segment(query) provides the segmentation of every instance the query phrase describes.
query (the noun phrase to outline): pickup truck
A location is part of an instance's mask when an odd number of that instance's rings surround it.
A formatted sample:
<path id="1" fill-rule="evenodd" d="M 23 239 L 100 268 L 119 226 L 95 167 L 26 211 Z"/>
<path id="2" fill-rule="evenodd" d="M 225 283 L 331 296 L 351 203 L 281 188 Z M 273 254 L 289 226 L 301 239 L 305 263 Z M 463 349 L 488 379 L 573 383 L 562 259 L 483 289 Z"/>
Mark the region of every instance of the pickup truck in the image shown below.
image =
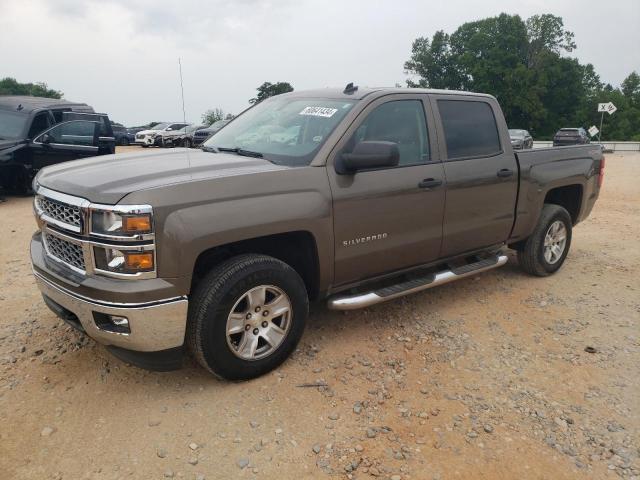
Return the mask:
<path id="1" fill-rule="evenodd" d="M 39 228 L 30 242 L 34 277 L 47 305 L 62 319 L 94 338 L 123 360 L 147 368 L 166 370 L 179 367 L 186 349 L 211 373 L 233 381 L 255 377 L 280 365 L 294 349 L 304 330 L 310 301 L 326 301 L 330 309 L 348 310 L 366 307 L 499 267 L 507 262 L 506 248 L 515 249 L 524 272 L 543 277 L 559 270 L 569 251 L 573 227 L 591 213 L 603 180 L 604 160 L 599 146 L 590 145 L 530 150 L 514 153 L 501 109 L 493 96 L 474 93 L 416 89 L 361 89 L 350 84 L 347 88 L 288 93 L 262 101 L 239 116 L 205 142 L 201 150 L 178 149 L 136 153 L 76 161 L 46 168 L 35 178 L 35 212 Z"/>

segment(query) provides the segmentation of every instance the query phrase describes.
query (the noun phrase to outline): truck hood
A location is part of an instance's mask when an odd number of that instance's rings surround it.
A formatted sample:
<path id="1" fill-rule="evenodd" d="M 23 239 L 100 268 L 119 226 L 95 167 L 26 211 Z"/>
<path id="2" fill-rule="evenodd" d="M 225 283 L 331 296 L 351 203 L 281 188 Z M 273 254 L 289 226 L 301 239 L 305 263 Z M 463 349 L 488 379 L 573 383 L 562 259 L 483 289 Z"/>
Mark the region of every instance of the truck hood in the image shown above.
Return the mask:
<path id="1" fill-rule="evenodd" d="M 129 193 L 173 184 L 219 177 L 251 174 L 286 169 L 287 167 L 275 165 L 263 159 L 244 157 L 233 154 L 208 152 L 180 148 L 171 150 L 110 155 L 66 162 L 42 169 L 36 178 L 37 184 L 56 191 L 84 198 L 94 203 L 115 204 Z"/>

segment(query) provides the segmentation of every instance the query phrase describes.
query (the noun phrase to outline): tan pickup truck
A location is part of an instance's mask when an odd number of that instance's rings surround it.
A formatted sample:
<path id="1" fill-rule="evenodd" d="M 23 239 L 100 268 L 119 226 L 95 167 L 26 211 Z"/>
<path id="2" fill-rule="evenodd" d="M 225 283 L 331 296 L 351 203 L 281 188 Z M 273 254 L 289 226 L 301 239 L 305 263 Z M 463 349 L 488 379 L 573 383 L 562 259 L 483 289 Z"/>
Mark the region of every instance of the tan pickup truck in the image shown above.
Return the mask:
<path id="1" fill-rule="evenodd" d="M 187 348 L 208 371 L 228 379 L 249 379 L 275 368 L 293 351 L 305 327 L 309 301 L 326 301 L 333 310 L 362 308 L 501 266 L 506 262 L 505 248 L 515 249 L 524 271 L 541 277 L 559 270 L 569 250 L 573 226 L 588 216 L 599 194 L 605 163 L 599 145 L 530 150 L 514 153 L 499 103 L 489 95 L 462 92 L 410 89 L 360 89 L 350 84 L 343 90 L 322 90 L 290 93 L 265 100 L 240 115 L 205 142 L 201 150 L 146 151 L 69 162 L 43 169 L 34 181 L 34 207 L 39 229 L 31 241 L 32 268 L 47 305 L 61 318 L 109 348 L 118 357 L 146 368 L 169 369 L 178 367 Z"/>

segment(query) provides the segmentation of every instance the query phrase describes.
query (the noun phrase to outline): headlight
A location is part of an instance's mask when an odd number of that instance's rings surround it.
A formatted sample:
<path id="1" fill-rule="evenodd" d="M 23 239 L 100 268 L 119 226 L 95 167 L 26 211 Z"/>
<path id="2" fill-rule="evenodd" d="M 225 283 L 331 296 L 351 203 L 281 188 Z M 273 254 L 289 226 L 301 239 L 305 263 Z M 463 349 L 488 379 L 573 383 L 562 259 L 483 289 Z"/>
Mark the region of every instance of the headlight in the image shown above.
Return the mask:
<path id="1" fill-rule="evenodd" d="M 131 251 L 120 249 L 94 246 L 95 268 L 102 271 L 123 274 L 134 274 L 144 272 L 153 272 L 155 269 L 154 256 L 153 251 L 141 251 L 135 250 Z"/>
<path id="2" fill-rule="evenodd" d="M 91 232 L 106 235 L 113 235 L 117 236 L 126 235 L 134 235 L 138 234 L 151 233 L 153 229 L 151 213 L 127 213 L 110 211 L 94 210 L 91 216 Z"/>

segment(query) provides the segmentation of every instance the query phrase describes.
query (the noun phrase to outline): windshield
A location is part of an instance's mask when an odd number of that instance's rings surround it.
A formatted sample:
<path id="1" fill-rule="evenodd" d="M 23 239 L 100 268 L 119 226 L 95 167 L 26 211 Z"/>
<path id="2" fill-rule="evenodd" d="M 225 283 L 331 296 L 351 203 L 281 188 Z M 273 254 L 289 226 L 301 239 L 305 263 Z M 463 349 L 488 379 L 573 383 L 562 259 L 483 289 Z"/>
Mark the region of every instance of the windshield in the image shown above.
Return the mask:
<path id="1" fill-rule="evenodd" d="M 273 97 L 258 104 L 247 111 L 213 135 L 204 145 L 204 150 L 231 149 L 239 149 L 257 154 L 274 163 L 291 166 L 308 165 L 329 135 L 352 107 L 354 102 L 335 99 L 284 97 Z"/>
<path id="2" fill-rule="evenodd" d="M 171 124 L 167 123 L 160 123 L 148 129 L 151 130 L 163 130 L 169 126 Z"/>
<path id="3" fill-rule="evenodd" d="M 510 129 L 509 132 L 510 136 L 513 137 L 517 137 L 521 138 L 524 137 L 524 131 L 522 130 L 516 130 Z"/>
<path id="4" fill-rule="evenodd" d="M 28 117 L 28 115 L 9 111 L 0 110 L 0 139 L 17 139 L 22 137 Z"/>

